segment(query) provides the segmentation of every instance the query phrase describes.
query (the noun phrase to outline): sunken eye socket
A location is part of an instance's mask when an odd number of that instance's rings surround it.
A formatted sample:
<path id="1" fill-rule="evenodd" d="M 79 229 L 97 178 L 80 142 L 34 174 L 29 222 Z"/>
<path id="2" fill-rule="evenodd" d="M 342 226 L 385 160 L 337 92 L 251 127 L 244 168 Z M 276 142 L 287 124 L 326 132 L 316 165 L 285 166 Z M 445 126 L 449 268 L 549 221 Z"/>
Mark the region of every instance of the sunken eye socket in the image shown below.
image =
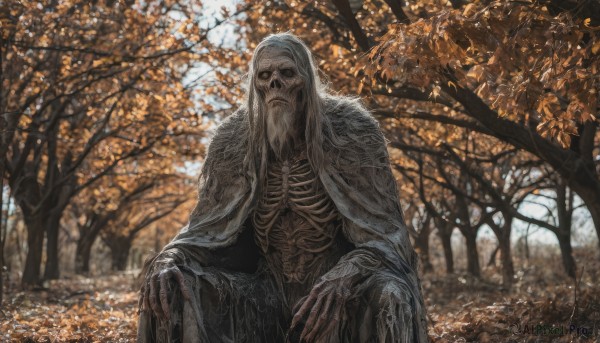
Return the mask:
<path id="1" fill-rule="evenodd" d="M 286 77 L 293 77 L 295 74 L 294 70 L 289 68 L 286 68 L 281 70 L 281 74 Z"/>
<path id="2" fill-rule="evenodd" d="M 269 71 L 261 71 L 263 72 L 259 72 L 258 76 L 259 78 L 264 80 L 268 79 L 271 75 L 271 72 Z"/>

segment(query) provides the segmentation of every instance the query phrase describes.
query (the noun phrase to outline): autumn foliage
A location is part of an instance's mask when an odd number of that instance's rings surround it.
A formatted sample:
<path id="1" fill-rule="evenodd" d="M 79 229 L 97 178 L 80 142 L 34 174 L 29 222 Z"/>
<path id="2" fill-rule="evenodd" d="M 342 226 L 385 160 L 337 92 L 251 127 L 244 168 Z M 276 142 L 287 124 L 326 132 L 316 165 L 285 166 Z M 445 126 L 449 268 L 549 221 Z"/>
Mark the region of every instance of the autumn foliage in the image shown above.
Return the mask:
<path id="1" fill-rule="evenodd" d="M 365 82 L 377 86 L 380 77 L 383 81 L 394 80 L 394 87 L 409 86 L 431 91 L 432 98 L 439 98 L 442 88 L 455 88 L 459 85 L 471 89 L 503 118 L 529 125 L 531 121 L 538 123 L 535 129 L 543 137 L 555 140 L 564 148 L 569 148 L 572 136 L 579 136 L 577 126 L 596 120 L 598 99 L 596 75 L 599 69 L 600 41 L 597 36 L 598 29 L 590 26 L 591 18 L 579 20 L 566 11 L 555 16 L 549 12 L 547 7 L 525 2 L 496 2 L 484 7 L 471 3 L 461 8 L 410 24 L 395 24 L 380 38 L 383 43 L 370 51 Z"/>

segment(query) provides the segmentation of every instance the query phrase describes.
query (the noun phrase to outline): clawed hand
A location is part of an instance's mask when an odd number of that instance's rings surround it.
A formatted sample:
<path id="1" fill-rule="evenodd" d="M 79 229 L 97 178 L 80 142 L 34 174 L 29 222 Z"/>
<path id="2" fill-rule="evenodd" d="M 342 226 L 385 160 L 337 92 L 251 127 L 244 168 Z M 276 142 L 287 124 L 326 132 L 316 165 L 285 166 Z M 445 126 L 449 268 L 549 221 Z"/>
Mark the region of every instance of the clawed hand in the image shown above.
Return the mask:
<path id="1" fill-rule="evenodd" d="M 144 308 L 151 308 L 155 315 L 159 318 L 163 318 L 170 319 L 170 310 L 167 296 L 169 289 L 169 284 L 172 278 L 176 280 L 186 301 L 190 301 L 190 293 L 188 288 L 185 284 L 185 279 L 183 274 L 177 266 L 171 265 L 153 274 L 148 282 L 143 285 L 141 290 L 140 305 L 144 304 Z"/>
<path id="2" fill-rule="evenodd" d="M 304 325 L 303 330 L 300 336 L 300 341 L 312 342 L 317 341 L 325 337 L 332 330 L 336 327 L 340 320 L 341 315 L 347 299 L 350 294 L 350 289 L 341 278 L 336 280 L 324 280 L 315 285 L 308 296 L 294 316 L 291 325 L 291 332 L 308 313 L 308 317 Z"/>

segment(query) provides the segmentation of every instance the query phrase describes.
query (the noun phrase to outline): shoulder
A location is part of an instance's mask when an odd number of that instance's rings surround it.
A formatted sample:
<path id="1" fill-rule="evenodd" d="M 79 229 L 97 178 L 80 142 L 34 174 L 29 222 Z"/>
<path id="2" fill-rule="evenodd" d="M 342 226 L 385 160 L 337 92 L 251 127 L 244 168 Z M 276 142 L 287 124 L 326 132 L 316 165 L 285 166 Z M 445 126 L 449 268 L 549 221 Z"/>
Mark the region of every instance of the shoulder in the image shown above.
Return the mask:
<path id="1" fill-rule="evenodd" d="M 220 147 L 222 142 L 227 142 L 230 144 L 242 143 L 247 136 L 249 126 L 247 112 L 245 108 L 240 108 L 223 120 L 215 130 L 215 133 L 210 142 L 209 147 L 214 149 Z"/>
<path id="2" fill-rule="evenodd" d="M 247 115 L 247 111 L 243 108 L 237 110 L 225 119 L 215 130 L 215 132 L 209 144 L 205 162 L 205 170 L 217 168 L 220 164 L 224 166 L 233 164 L 239 167 L 244 156 L 243 152 L 245 151 L 248 144 L 248 139 L 249 125 Z"/>
<path id="3" fill-rule="evenodd" d="M 368 111 L 362 104 L 359 98 L 340 96 L 328 95 L 323 98 L 323 104 L 325 115 L 335 120 L 351 119 L 362 120 L 370 120 L 375 121 L 371 114 Z"/>
<path id="4" fill-rule="evenodd" d="M 366 108 L 361 103 L 359 99 L 346 97 L 333 96 L 329 95 L 323 99 L 324 105 L 324 113 L 325 120 L 329 122 L 330 130 L 337 136 L 350 136 L 353 138 L 360 137 L 359 140 L 366 139 L 371 142 L 374 140 L 381 144 L 386 144 L 378 122 Z"/>
<path id="5" fill-rule="evenodd" d="M 239 134 L 248 130 L 248 121 L 247 110 L 244 108 L 240 108 L 230 115 L 223 120 L 218 126 L 215 131 L 215 135 L 213 136 L 212 140 L 225 138 L 224 136 L 228 137 L 234 135 Z"/>

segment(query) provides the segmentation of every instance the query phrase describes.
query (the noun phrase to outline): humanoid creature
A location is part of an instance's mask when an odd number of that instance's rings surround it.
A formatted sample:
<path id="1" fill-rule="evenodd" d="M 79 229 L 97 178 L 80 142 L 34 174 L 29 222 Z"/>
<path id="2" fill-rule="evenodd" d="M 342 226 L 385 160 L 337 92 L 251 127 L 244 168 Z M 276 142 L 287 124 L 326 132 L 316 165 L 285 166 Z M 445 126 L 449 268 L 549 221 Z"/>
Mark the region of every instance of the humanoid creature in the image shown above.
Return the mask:
<path id="1" fill-rule="evenodd" d="M 427 342 L 425 313 L 416 266 L 417 261 L 402 217 L 395 180 L 391 172 L 384 138 L 375 120 L 357 101 L 329 94 L 320 80 L 311 53 L 302 41 L 290 34 L 270 35 L 257 46 L 250 67 L 246 104 L 219 126 L 209 148 L 202 172 L 198 203 L 187 225 L 158 255 L 148 262 L 141 292 L 138 342 Z"/>

